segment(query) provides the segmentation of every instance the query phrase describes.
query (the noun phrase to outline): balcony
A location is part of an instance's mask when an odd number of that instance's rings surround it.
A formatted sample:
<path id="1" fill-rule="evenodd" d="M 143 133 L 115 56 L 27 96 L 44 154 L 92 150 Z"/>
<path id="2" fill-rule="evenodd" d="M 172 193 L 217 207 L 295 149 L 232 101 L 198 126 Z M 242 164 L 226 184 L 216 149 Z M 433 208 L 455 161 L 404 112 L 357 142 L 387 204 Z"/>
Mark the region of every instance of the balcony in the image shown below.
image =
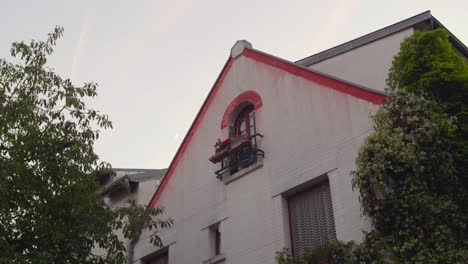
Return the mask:
<path id="1" fill-rule="evenodd" d="M 215 154 L 208 159 L 215 164 L 221 163 L 221 168 L 215 172 L 217 178 L 222 180 L 225 175 L 231 175 L 256 163 L 259 157 L 264 159 L 264 151 L 258 148 L 257 139 L 259 138 L 263 138 L 263 134 L 257 133 L 250 136 L 242 136 L 230 138 L 223 141 L 219 140 L 215 145 Z"/>

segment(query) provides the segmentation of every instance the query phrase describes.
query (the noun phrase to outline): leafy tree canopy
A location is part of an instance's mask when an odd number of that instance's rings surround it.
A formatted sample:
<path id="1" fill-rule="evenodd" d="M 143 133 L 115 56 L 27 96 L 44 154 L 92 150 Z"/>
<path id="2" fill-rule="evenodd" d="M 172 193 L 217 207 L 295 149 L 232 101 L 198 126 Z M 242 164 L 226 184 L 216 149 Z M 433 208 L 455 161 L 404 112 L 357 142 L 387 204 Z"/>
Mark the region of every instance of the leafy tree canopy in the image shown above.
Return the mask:
<path id="1" fill-rule="evenodd" d="M 387 81 L 389 88 L 389 92 L 394 95 L 400 91 L 405 91 L 413 93 L 435 101 L 443 106 L 446 113 L 457 119 L 456 125 L 455 138 L 451 141 L 455 145 L 452 151 L 456 163 L 457 173 L 460 181 L 460 185 L 466 190 L 468 190 L 468 66 L 467 59 L 461 56 L 455 51 L 450 42 L 448 33 L 440 28 L 439 30 L 423 32 L 417 32 L 411 37 L 402 43 L 400 52 L 394 59 Z M 468 209 L 468 201 L 465 196 L 463 202 Z"/>
<path id="2" fill-rule="evenodd" d="M 393 260 L 398 263 L 464 263 L 468 260 L 467 199 L 467 135 L 468 66 L 465 59 L 458 55 L 449 42 L 448 35 L 444 30 L 417 32 L 402 43 L 400 52 L 394 59 L 387 82 L 392 99 L 381 108 L 373 118 L 375 131 L 362 146 L 357 162 L 354 185 L 359 191 L 364 213 L 371 218 L 374 229 L 366 238 L 382 242 L 382 250 L 390 254 Z"/>
<path id="3" fill-rule="evenodd" d="M 334 242 L 314 250 L 302 256 L 293 258 L 281 251 L 277 257 L 279 263 L 457 263 L 468 263 L 468 88 L 468 65 L 466 59 L 457 54 L 450 43 L 448 33 L 442 29 L 433 31 L 417 32 L 402 43 L 400 51 L 395 57 L 387 79 L 389 99 L 372 118 L 374 122 L 374 131 L 362 145 L 356 162 L 357 168 L 354 174 L 353 186 L 359 193 L 364 215 L 370 218 L 373 228 L 365 237 L 364 242 L 358 245 L 352 243 Z"/>
<path id="4" fill-rule="evenodd" d="M 121 229 L 128 238 L 135 238 L 139 233 L 140 228 L 161 228 L 172 224 L 171 220 L 164 221 L 154 218 L 162 213 L 162 209 L 147 210 L 134 204 L 126 209 L 114 211 L 107 207 L 96 195 L 98 187 L 95 176 L 97 171 L 109 166 L 100 161 L 93 148 L 94 141 L 99 137 L 100 129 L 112 128 L 112 124 L 107 116 L 87 106 L 84 101 L 97 96 L 96 83 L 86 83 L 78 87 L 68 79 L 64 79 L 46 66 L 47 59 L 63 32 L 63 28 L 57 27 L 48 37 L 46 41 L 17 42 L 12 45 L 11 53 L 17 64 L 0 58 L 0 263 L 126 263 L 125 247 L 115 234 L 115 230 Z M 93 249 L 97 246 L 108 252 L 104 255 L 93 255 Z M 161 245 L 161 241 L 155 232 L 153 239 L 156 245 Z"/>

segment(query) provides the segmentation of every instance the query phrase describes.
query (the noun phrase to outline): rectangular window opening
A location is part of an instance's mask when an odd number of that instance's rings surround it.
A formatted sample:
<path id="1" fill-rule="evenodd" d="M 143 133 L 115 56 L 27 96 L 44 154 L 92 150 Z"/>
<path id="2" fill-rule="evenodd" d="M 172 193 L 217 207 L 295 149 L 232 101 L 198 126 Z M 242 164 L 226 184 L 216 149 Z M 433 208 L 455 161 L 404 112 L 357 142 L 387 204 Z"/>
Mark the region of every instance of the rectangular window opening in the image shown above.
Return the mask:
<path id="1" fill-rule="evenodd" d="M 169 262 L 169 258 L 168 251 L 165 252 L 161 254 L 157 254 L 159 255 L 152 257 L 148 259 L 143 263 L 148 264 L 168 264 Z"/>
<path id="2" fill-rule="evenodd" d="M 216 256 L 221 254 L 221 233 L 219 229 L 219 223 L 217 223 L 209 228 L 210 234 L 210 239 L 211 245 L 210 245 L 212 257 Z"/>
<path id="3" fill-rule="evenodd" d="M 334 219 L 331 196 L 329 181 L 327 180 L 303 191 L 297 193 L 287 198 L 290 223 L 292 253 L 296 256 L 300 256 L 308 250 L 324 244 L 329 241 L 336 239 L 336 233 Z"/>

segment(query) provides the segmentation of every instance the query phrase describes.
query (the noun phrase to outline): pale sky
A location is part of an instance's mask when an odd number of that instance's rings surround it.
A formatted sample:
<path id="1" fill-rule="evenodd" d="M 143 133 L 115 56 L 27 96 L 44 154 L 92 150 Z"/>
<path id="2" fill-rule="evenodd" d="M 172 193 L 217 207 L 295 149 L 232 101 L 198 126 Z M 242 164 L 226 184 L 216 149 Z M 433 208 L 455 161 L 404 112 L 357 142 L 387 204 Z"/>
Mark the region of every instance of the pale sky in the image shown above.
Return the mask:
<path id="1" fill-rule="evenodd" d="M 417 1 L 340 0 L 268 1 L 179 0 L 75 1 L 52 0 L 30 1 L 1 1 L 0 23 L 0 57 L 8 57 L 11 42 L 19 40 L 42 39 L 57 25 L 64 26 L 65 32 L 49 65 L 66 78 L 71 78 L 77 85 L 87 80 L 99 83 L 99 95 L 92 105 L 110 116 L 114 124 L 114 129 L 104 132 L 96 145 L 96 150 L 102 159 L 119 168 L 163 168 L 168 166 L 195 116 L 229 55 L 230 49 L 237 39 L 247 39 L 255 48 L 291 61 L 295 61 L 428 10 L 443 24 L 464 43 L 468 44 L 467 15 L 468 1 L 433 0 Z"/>

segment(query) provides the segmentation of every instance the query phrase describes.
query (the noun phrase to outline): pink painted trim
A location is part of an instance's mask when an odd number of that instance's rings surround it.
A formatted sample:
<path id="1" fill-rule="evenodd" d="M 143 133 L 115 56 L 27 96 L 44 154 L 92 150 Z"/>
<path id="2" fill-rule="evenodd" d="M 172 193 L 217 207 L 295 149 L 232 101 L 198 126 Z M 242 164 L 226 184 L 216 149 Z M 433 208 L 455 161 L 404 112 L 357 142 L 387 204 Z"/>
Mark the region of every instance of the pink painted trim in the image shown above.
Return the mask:
<path id="1" fill-rule="evenodd" d="M 386 102 L 386 96 L 363 89 L 359 87 L 352 86 L 351 84 L 344 83 L 332 78 L 316 73 L 307 70 L 289 63 L 282 61 L 264 54 L 259 53 L 255 51 L 246 49 L 243 54 L 245 56 L 254 60 L 283 70 L 289 73 L 303 78 L 338 91 L 342 92 L 378 105 Z"/>
<path id="2" fill-rule="evenodd" d="M 249 102 L 253 105 L 254 109 L 258 109 L 259 108 L 263 105 L 262 100 L 259 94 L 254 91 L 250 90 L 244 92 L 235 98 L 226 109 L 222 119 L 221 125 L 221 129 L 225 128 L 229 125 L 229 121 L 233 111 L 235 110 L 237 106 L 244 102 Z"/>
<path id="3" fill-rule="evenodd" d="M 339 81 L 304 69 L 261 53 L 249 49 L 245 49 L 240 55 L 235 58 L 230 58 L 215 84 L 188 132 L 183 141 L 170 165 L 167 173 L 151 200 L 148 206 L 149 209 L 154 208 L 162 193 L 173 174 L 175 169 L 188 146 L 194 134 L 197 130 L 201 122 L 224 80 L 232 65 L 238 58 L 245 56 L 254 60 L 285 71 L 289 73 L 303 78 L 320 84 L 336 90 L 370 102 L 379 105 L 386 102 L 386 97 L 383 95 L 371 92 Z"/>
<path id="4" fill-rule="evenodd" d="M 205 102 L 184 139 L 180 147 L 170 165 L 166 174 L 156 192 L 152 198 L 148 206 L 149 209 L 153 209 L 155 206 L 167 184 L 173 174 L 175 169 L 188 146 L 194 134 L 198 128 L 209 107 L 214 99 L 219 88 L 222 84 L 233 63 L 238 57 L 234 59 L 229 59 L 226 65 Z"/>

